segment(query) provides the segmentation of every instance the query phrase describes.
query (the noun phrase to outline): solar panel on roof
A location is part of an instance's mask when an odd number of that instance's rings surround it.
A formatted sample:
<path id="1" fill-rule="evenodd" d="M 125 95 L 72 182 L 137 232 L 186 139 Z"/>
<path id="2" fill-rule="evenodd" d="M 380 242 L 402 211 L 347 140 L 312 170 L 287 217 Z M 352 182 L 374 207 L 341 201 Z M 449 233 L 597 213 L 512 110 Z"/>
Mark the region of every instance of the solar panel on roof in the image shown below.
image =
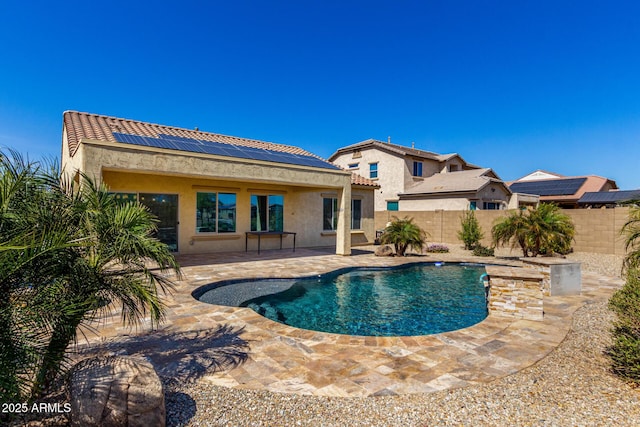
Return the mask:
<path id="1" fill-rule="evenodd" d="M 189 152 L 205 153 L 215 155 L 255 160 L 268 161 L 289 164 L 339 170 L 338 167 L 316 157 L 251 147 L 222 143 L 163 134 L 159 134 L 158 138 L 119 133 L 113 132 L 114 139 L 119 142 L 137 145 L 177 150 Z"/>
<path id="2" fill-rule="evenodd" d="M 571 178 L 567 179 L 540 181 L 518 182 L 511 184 L 510 188 L 512 192 L 518 193 L 533 194 L 544 196 L 549 196 L 572 195 L 576 193 L 586 180 L 586 178 Z"/>
<path id="3" fill-rule="evenodd" d="M 587 192 L 578 201 L 579 204 L 611 204 L 620 203 L 632 200 L 640 199 L 640 190 L 628 190 L 624 191 L 595 192 Z"/>

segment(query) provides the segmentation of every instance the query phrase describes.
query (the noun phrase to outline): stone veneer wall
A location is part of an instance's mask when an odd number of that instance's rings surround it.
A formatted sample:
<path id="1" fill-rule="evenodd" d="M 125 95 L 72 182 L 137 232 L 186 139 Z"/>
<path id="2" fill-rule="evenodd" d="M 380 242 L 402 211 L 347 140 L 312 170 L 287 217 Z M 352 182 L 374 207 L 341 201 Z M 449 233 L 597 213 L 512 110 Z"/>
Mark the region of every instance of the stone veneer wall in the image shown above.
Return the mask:
<path id="1" fill-rule="evenodd" d="M 524 267 L 536 270 L 543 275 L 543 294 L 546 296 L 571 295 L 580 295 L 581 291 L 581 263 L 568 261 L 564 259 L 552 257 L 544 257 L 542 258 L 521 258 Z"/>
<path id="2" fill-rule="evenodd" d="M 574 251 L 621 255 L 625 255 L 624 240 L 620 233 L 622 227 L 628 218 L 629 207 L 618 207 L 610 209 L 563 209 L 562 212 L 570 216 L 575 225 L 576 231 L 574 246 Z M 375 230 L 383 229 L 388 221 L 394 216 L 401 218 L 407 216 L 413 218 L 418 225 L 429 233 L 428 242 L 451 243 L 459 242 L 457 234 L 461 227 L 460 222 L 462 211 L 450 211 L 439 210 L 435 211 L 375 211 Z M 475 213 L 485 236 L 481 243 L 487 246 L 491 246 L 491 228 L 496 220 L 505 216 L 512 211 L 504 211 L 476 210 Z"/>
<path id="3" fill-rule="evenodd" d="M 490 278 L 490 289 L 488 307 L 490 315 L 531 320 L 543 320 L 543 275 L 535 270 L 515 267 L 487 266 L 486 270 Z"/>

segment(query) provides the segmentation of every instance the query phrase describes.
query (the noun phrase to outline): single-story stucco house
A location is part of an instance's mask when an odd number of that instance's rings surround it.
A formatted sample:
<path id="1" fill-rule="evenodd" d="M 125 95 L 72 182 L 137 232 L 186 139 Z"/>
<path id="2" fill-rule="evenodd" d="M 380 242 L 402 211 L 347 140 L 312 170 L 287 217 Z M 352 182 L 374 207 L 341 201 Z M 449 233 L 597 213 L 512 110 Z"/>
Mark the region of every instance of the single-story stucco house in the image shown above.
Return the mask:
<path id="1" fill-rule="evenodd" d="M 173 251 L 184 254 L 256 250 L 259 236 L 262 249 L 293 248 L 293 238 L 297 247 L 335 246 L 336 255 L 350 255 L 352 245 L 374 242 L 374 190 L 379 187 L 375 182 L 348 171 L 297 147 L 100 115 L 71 111 L 63 113 L 62 170 L 78 181 L 80 172 L 103 181 L 120 200 L 140 200 L 159 218 L 158 235 Z"/>

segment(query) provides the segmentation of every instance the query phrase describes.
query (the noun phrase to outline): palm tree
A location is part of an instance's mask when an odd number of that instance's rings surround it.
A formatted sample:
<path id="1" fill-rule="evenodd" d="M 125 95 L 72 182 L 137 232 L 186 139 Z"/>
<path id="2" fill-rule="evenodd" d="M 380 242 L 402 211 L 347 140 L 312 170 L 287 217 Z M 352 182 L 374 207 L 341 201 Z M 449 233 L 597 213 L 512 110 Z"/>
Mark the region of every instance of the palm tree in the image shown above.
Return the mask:
<path id="1" fill-rule="evenodd" d="M 528 236 L 531 252 L 534 257 L 542 253 L 546 253 L 550 254 L 562 248 L 569 248 L 575 234 L 575 228 L 569 216 L 563 214 L 558 206 L 552 203 L 541 203 L 537 208 L 530 211 L 528 217 Z"/>
<path id="2" fill-rule="evenodd" d="M 635 200 L 628 203 L 630 206 L 628 221 L 624 225 L 621 231 L 625 236 L 625 248 L 627 254 L 624 260 L 624 268 L 628 270 L 633 268 L 640 269 L 640 200 Z"/>
<path id="3" fill-rule="evenodd" d="M 527 244 L 527 232 L 528 228 L 527 223 L 527 219 L 521 210 L 520 212 L 514 212 L 496 222 L 492 228 L 492 240 L 494 246 L 500 246 L 508 244 L 510 242 L 512 243 L 511 247 L 514 248 L 519 245 L 523 253 L 524 258 L 529 256 L 529 248 Z"/>
<path id="4" fill-rule="evenodd" d="M 98 185 L 85 176 L 78 191 L 71 185 L 62 185 L 62 193 L 67 199 L 78 234 L 83 240 L 82 246 L 73 250 L 62 281 L 61 299 L 73 307 L 54 321 L 52 335 L 37 376 L 34 394 L 46 388 L 55 377 L 67 347 L 75 340 L 77 329 L 82 323 L 90 323 L 103 315 L 108 315 L 116 306 L 120 308 L 123 324 L 135 325 L 148 314 L 153 328 L 164 318 L 164 305 L 160 296 L 172 290 L 173 284 L 167 274 L 170 270 L 179 276 L 179 266 L 167 246 L 154 237 L 157 221 L 146 207 L 138 203 L 118 204 L 104 185 Z"/>
<path id="5" fill-rule="evenodd" d="M 551 253 L 560 249 L 564 250 L 569 247 L 575 234 L 575 229 L 570 217 L 562 213 L 556 204 L 542 203 L 537 208 L 528 211 L 525 215 L 522 211 L 513 213 L 495 223 L 492 229 L 492 234 L 494 245 L 505 245 L 512 241 L 512 248 L 519 244 L 523 252 L 523 256 L 536 256 L 542 253 Z"/>
<path id="6" fill-rule="evenodd" d="M 379 241 L 384 244 L 393 244 L 395 248 L 396 256 L 404 256 L 408 247 L 421 252 L 426 241 L 427 233 L 414 223 L 412 218 L 399 219 L 393 216 L 392 222 L 388 223 Z"/>
<path id="7" fill-rule="evenodd" d="M 119 305 L 124 323 L 134 324 L 148 314 L 153 326 L 163 319 L 164 309 L 161 294 L 172 290 L 172 283 L 167 274 L 172 272 L 179 276 L 179 266 L 166 246 L 152 236 L 156 226 L 156 220 L 144 206 L 137 203 L 118 205 L 106 188 L 83 176 L 81 186 L 61 179 L 57 170 L 47 171 L 38 164 L 26 162 L 14 153 L 13 159 L 0 152 L 0 373 L 0 401 L 19 401 L 36 396 L 49 386 L 62 366 L 66 349 L 75 339 L 79 326 L 93 321 Z"/>

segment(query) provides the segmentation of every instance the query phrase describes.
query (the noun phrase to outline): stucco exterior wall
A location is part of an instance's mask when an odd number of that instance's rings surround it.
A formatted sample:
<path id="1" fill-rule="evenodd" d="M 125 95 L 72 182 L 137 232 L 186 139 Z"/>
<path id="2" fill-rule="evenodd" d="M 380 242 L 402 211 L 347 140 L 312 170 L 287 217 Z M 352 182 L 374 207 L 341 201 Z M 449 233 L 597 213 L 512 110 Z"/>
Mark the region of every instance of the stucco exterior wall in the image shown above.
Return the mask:
<path id="1" fill-rule="evenodd" d="M 332 162 L 346 169 L 349 164 L 358 163 L 360 167 L 350 170 L 366 178 L 370 178 L 369 171 L 369 164 L 378 162 L 378 178 L 374 180 L 382 187 L 375 191 L 375 211 L 381 211 L 386 209 L 388 200 L 398 201 L 397 194 L 405 190 L 405 179 L 411 179 L 411 172 L 408 168 L 404 158 L 378 150 L 366 149 L 359 152 L 360 157 L 354 157 L 353 153 L 343 154 L 335 158 Z"/>
<path id="2" fill-rule="evenodd" d="M 282 195 L 284 199 L 284 231 L 296 232 L 296 247 L 336 246 L 336 232 L 327 233 L 322 231 L 323 194 L 335 196 L 338 192 L 329 190 L 321 191 L 315 189 L 269 184 L 259 184 L 251 182 L 233 182 L 221 180 L 159 175 L 153 174 L 106 170 L 103 174 L 103 179 L 113 192 L 136 192 L 172 194 L 178 195 L 178 247 L 181 254 L 207 253 L 226 251 L 245 251 L 245 232 L 250 230 L 250 199 L 252 194 L 266 195 L 275 194 Z M 236 194 L 236 233 L 196 233 L 196 196 L 198 192 L 223 192 Z M 372 190 L 354 190 L 351 196 L 363 200 L 362 229 L 351 233 L 351 242 L 355 244 L 371 243 L 375 239 L 373 208 L 372 204 L 373 194 Z M 261 249 L 275 249 L 279 247 L 279 237 L 262 237 Z M 293 236 L 284 236 L 283 247 L 288 248 L 292 247 Z M 257 250 L 257 240 L 250 237 L 248 242 L 249 250 Z"/>
<path id="3" fill-rule="evenodd" d="M 450 197 L 452 198 L 430 199 L 404 199 L 399 201 L 399 209 L 403 211 L 425 211 L 448 210 L 464 210 L 469 208 L 469 200 L 465 197 Z"/>
<path id="4" fill-rule="evenodd" d="M 472 193 L 453 195 L 449 194 L 422 196 L 404 196 L 399 202 L 399 209 L 403 211 L 424 211 L 447 210 L 453 211 L 466 210 L 470 208 L 470 201 L 475 201 L 478 210 L 483 210 L 483 202 L 492 202 L 501 203 L 502 209 L 506 209 L 507 207 L 510 195 L 506 191 L 503 185 L 496 183 L 491 183 L 477 193 Z"/>
<path id="5" fill-rule="evenodd" d="M 284 230 L 298 233 L 296 237 L 296 247 L 336 246 L 336 254 L 350 254 L 351 241 L 357 244 L 372 242 L 375 238 L 373 208 L 373 188 L 363 187 L 354 191 L 354 195 L 363 200 L 362 229 L 352 233 L 348 230 L 331 234 L 322 233 L 322 192 L 330 192 L 351 200 L 351 177 L 349 172 L 315 169 L 287 165 L 257 164 L 240 159 L 218 158 L 214 156 L 204 156 L 198 157 L 173 151 L 134 149 L 125 146 L 97 141 L 83 141 L 72 158 L 67 150 L 66 134 L 63 130 L 62 165 L 72 178 L 80 170 L 89 176 L 100 178 L 115 192 L 172 194 L 178 196 L 178 252 L 182 254 L 203 253 L 226 251 L 240 251 L 245 249 L 245 232 L 250 230 L 250 195 L 282 195 L 284 199 Z M 231 233 L 196 233 L 196 196 L 198 192 L 220 192 L 236 194 L 236 231 Z M 261 249 L 279 248 L 279 237 L 262 236 Z M 350 220 L 351 205 L 347 204 L 338 210 Z M 284 236 L 282 248 L 291 248 L 293 236 Z M 250 237 L 248 242 L 249 250 L 258 248 L 256 239 Z M 344 222 L 348 228 L 351 220 Z"/>

